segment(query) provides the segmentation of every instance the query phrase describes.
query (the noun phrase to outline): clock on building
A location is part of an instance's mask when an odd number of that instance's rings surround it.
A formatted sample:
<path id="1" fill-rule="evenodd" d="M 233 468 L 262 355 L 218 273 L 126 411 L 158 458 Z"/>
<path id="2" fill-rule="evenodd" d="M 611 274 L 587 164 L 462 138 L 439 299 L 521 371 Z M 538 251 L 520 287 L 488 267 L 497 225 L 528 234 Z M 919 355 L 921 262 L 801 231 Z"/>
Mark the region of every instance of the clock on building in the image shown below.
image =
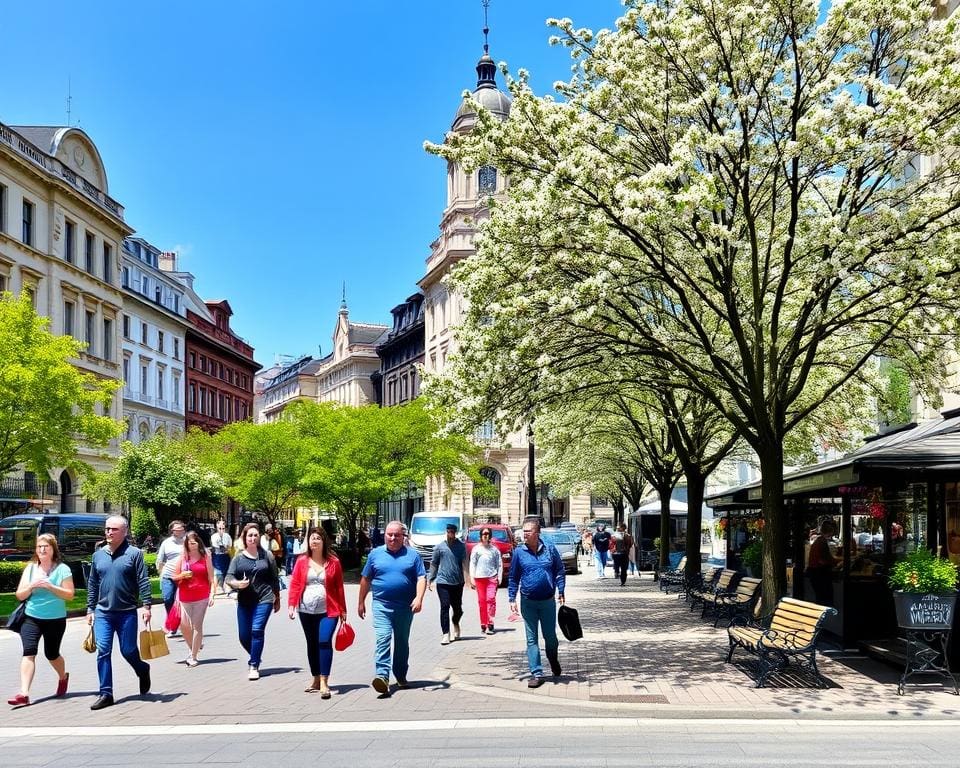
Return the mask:
<path id="1" fill-rule="evenodd" d="M 478 189 L 481 194 L 493 194 L 496 192 L 497 180 L 497 172 L 495 168 L 491 166 L 482 166 L 478 172 Z"/>

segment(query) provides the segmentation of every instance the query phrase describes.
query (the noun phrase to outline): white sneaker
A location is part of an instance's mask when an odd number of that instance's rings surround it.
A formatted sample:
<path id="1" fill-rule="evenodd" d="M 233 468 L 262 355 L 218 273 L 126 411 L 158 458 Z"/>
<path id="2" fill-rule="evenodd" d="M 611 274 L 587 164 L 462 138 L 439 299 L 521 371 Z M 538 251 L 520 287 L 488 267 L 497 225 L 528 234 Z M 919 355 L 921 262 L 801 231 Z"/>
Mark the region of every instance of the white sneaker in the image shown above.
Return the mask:
<path id="1" fill-rule="evenodd" d="M 259 680 L 260 676 L 258 669 L 254 667 L 250 667 L 248 676 L 248 680 L 252 681 Z"/>
<path id="2" fill-rule="evenodd" d="M 189 666 L 194 659 L 193 655 L 191 654 L 184 659 L 184 663 L 188 665 Z"/>
<path id="3" fill-rule="evenodd" d="M 460 639 L 461 633 L 459 624 L 454 623 L 452 626 L 453 631 L 452 635 L 451 640 L 456 640 Z"/>
<path id="4" fill-rule="evenodd" d="M 442 635 L 440 643 L 442 645 L 447 645 L 451 642 L 449 633 L 447 633 Z"/>

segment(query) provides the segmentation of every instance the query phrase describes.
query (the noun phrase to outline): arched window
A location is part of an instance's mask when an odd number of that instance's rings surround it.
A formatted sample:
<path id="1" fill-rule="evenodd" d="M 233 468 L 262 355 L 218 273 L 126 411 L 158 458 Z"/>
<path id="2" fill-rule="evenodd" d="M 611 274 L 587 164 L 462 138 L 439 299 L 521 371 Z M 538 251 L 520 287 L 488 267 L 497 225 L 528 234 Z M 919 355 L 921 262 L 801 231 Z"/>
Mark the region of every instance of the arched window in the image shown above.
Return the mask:
<path id="1" fill-rule="evenodd" d="M 492 486 L 492 490 L 486 490 L 475 486 L 474 495 L 474 508 L 500 507 L 501 475 L 497 470 L 491 467 L 484 467 L 480 469 L 481 476 Z"/>
<path id="2" fill-rule="evenodd" d="M 148 440 L 150 436 L 149 426 L 146 421 L 140 423 L 139 430 L 139 437 L 141 442 Z"/>
<path id="3" fill-rule="evenodd" d="M 490 195 L 495 194 L 497 185 L 497 172 L 495 168 L 491 166 L 483 166 L 478 171 L 478 192 L 482 195 Z"/>

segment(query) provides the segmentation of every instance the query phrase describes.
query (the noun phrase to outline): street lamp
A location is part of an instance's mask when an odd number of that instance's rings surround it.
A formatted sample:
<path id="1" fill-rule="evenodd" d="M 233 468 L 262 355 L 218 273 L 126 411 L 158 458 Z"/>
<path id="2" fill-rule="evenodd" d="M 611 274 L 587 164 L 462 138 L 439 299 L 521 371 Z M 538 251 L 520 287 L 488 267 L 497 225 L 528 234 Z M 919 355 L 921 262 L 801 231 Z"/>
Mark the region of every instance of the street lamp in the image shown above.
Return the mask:
<path id="1" fill-rule="evenodd" d="M 527 428 L 528 446 L 528 479 L 527 483 L 528 493 L 528 516 L 539 517 L 539 513 L 537 501 L 537 495 L 535 479 L 535 468 L 534 463 L 535 451 L 533 425 L 532 418 Z"/>
<path id="2" fill-rule="evenodd" d="M 522 523 L 523 517 L 523 502 L 524 482 L 522 478 L 517 480 L 516 484 L 518 495 L 518 524 Z"/>

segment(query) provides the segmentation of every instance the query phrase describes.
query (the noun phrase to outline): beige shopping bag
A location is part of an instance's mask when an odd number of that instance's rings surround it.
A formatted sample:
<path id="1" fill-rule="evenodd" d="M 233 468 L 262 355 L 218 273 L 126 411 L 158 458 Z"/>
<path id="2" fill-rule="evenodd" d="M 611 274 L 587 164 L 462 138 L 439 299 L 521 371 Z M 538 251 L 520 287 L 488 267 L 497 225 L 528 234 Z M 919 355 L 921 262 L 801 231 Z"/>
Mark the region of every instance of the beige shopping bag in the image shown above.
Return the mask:
<path id="1" fill-rule="evenodd" d="M 142 659 L 147 660 L 156 659 L 170 654 L 167 644 L 164 630 L 152 630 L 148 627 L 141 631 L 139 636 L 140 644 L 140 654 Z"/>

